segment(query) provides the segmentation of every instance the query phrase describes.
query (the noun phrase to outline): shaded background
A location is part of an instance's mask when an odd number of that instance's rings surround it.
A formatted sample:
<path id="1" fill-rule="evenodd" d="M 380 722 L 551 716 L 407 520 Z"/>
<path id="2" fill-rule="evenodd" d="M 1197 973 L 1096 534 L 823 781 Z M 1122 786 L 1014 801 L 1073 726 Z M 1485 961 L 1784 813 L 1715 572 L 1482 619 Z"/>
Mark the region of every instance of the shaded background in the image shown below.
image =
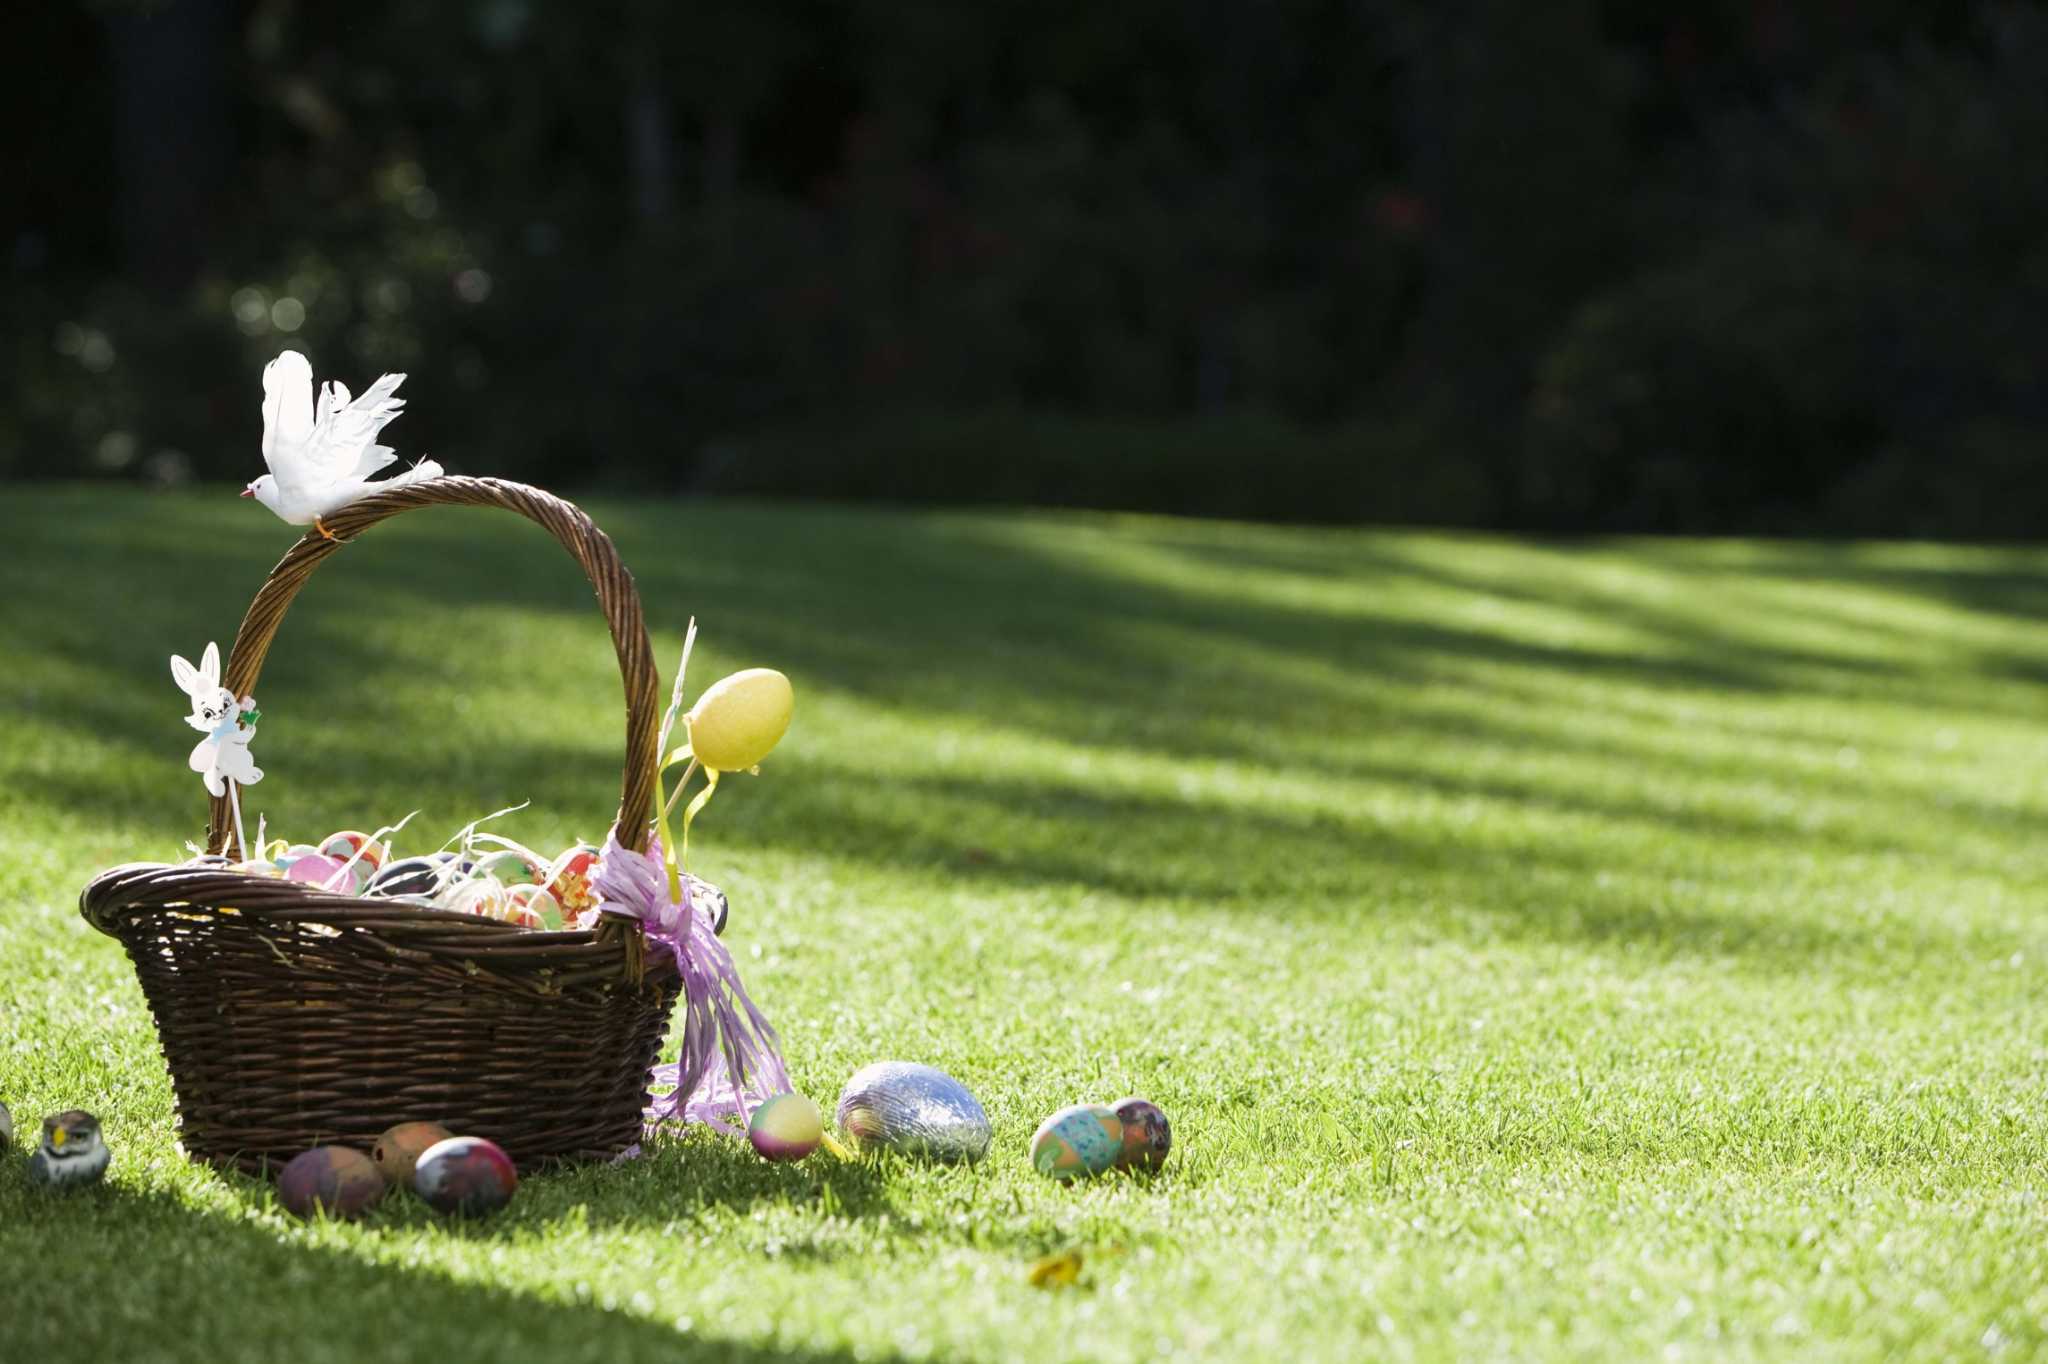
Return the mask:
<path id="1" fill-rule="evenodd" d="M 1424 522 L 1528 528 L 2031 537 L 2048 496 L 2048 19 L 2040 4 L 1933 5 L 1896 0 L 1731 0 L 1663 5 L 1519 0 L 1134 0 L 1114 5 L 476 0 L 438 4 L 52 0 L 14 13 L 0 74 L 7 149 L 1 202 L 0 476 L 244 481 L 258 470 L 259 366 L 287 344 L 358 389 L 380 369 L 408 369 L 413 407 L 391 433 L 402 453 L 561 487 L 1135 507 L 1281 519 Z"/>

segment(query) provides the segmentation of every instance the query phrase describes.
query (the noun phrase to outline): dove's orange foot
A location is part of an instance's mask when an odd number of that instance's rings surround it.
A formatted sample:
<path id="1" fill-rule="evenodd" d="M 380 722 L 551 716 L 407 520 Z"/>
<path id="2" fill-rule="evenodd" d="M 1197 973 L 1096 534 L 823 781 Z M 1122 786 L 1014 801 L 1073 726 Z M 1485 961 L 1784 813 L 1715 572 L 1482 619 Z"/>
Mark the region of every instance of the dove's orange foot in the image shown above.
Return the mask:
<path id="1" fill-rule="evenodd" d="M 343 537 L 338 536 L 326 527 L 323 520 L 316 518 L 313 524 L 316 531 L 325 538 L 338 544 L 347 543 Z"/>

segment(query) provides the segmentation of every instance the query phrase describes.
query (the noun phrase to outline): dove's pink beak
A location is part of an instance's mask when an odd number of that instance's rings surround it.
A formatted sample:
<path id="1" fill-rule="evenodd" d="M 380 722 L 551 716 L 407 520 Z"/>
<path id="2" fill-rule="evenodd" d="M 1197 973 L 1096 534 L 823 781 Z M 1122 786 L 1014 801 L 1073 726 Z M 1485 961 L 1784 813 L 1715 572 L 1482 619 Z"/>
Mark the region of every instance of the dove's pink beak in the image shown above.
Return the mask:
<path id="1" fill-rule="evenodd" d="M 253 486 L 247 486 L 240 492 L 239 497 L 249 498 L 254 496 Z"/>

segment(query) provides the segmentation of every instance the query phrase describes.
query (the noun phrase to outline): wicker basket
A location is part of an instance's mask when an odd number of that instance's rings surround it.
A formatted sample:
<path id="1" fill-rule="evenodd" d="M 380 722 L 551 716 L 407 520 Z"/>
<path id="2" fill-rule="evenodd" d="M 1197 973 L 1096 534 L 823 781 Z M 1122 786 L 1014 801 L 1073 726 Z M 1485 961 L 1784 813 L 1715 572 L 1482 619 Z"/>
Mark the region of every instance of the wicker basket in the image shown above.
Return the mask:
<path id="1" fill-rule="evenodd" d="M 477 916 L 326 892 L 308 885 L 192 864 L 131 864 L 102 873 L 81 894 L 82 915 L 126 946 L 153 1014 L 176 1093 L 183 1149 L 193 1158 L 262 1172 L 321 1142 L 368 1147 L 387 1126 L 420 1118 L 499 1142 L 517 1162 L 611 1158 L 639 1139 L 649 1069 L 659 1054 L 680 982 L 667 958 L 650 959 L 637 921 L 609 918 L 591 931 L 530 932 Z M 237 697 L 252 694 L 279 621 L 315 566 L 365 529 L 401 511 L 432 505 L 485 506 L 517 512 L 549 530 L 581 563 L 610 627 L 626 689 L 626 760 L 616 834 L 623 846 L 644 851 L 656 761 L 658 684 L 636 590 L 609 540 L 578 507 L 537 489 L 491 479 L 441 478 L 363 498 L 326 518 L 329 535 L 309 531 L 273 569 L 239 628 L 223 682 Z M 207 849 L 218 854 L 233 836 L 228 802 L 213 799 Z"/>

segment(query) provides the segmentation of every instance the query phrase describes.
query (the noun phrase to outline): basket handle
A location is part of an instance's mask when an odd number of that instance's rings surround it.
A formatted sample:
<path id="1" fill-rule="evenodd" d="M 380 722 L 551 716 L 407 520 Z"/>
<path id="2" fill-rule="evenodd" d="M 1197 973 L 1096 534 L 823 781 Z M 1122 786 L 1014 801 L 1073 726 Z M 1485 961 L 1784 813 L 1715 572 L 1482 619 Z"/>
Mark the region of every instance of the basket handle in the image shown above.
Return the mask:
<path id="1" fill-rule="evenodd" d="M 658 680 L 636 587 L 609 539 L 578 506 L 535 487 L 491 478 L 440 477 L 365 496 L 322 518 L 329 535 L 310 530 L 274 567 L 240 623 L 222 682 L 238 699 L 253 693 L 275 632 L 292 600 L 319 563 L 364 530 L 400 512 L 433 505 L 492 506 L 524 516 L 546 529 L 576 558 L 591 583 L 612 635 L 626 695 L 626 737 L 621 802 L 614 830 L 620 843 L 633 851 L 646 850 L 648 812 L 653 796 L 658 723 Z M 226 795 L 212 798 L 207 850 L 223 852 L 232 833 L 232 812 Z"/>

